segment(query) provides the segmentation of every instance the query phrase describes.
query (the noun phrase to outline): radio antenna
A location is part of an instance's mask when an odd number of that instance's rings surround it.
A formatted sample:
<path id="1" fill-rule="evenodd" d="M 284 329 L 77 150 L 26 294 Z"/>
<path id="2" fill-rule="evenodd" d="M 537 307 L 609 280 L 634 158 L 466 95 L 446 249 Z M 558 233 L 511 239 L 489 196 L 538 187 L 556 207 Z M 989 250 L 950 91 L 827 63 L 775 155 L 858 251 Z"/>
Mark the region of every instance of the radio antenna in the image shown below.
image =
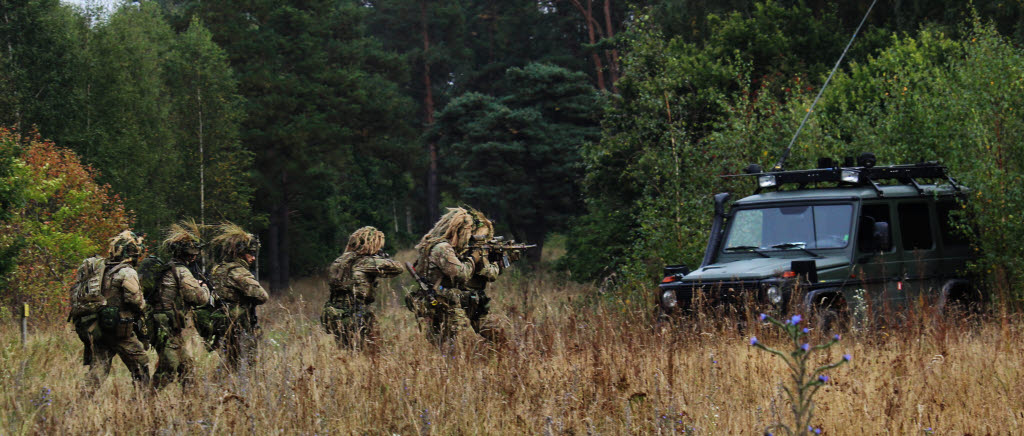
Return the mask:
<path id="1" fill-rule="evenodd" d="M 830 74 L 820 89 L 817 95 L 787 147 L 784 151 L 778 162 L 772 169 L 772 171 L 783 171 L 785 163 L 797 138 L 801 132 L 805 124 L 813 112 L 816 105 L 842 61 L 861 29 L 877 1 L 878 0 L 874 0 L 868 9 L 844 50 L 833 68 Z"/>

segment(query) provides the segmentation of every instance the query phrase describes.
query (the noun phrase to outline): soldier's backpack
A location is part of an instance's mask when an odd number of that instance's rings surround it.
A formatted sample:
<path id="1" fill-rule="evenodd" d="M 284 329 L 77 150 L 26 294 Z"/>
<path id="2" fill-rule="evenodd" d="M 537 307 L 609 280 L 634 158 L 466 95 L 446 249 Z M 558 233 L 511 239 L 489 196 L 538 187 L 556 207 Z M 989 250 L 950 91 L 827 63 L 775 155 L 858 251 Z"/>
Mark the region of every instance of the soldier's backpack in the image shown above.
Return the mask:
<path id="1" fill-rule="evenodd" d="M 104 258 L 96 256 L 85 260 L 77 270 L 75 281 L 71 287 L 69 300 L 71 307 L 68 321 L 97 313 L 106 303 L 106 299 L 102 293 L 103 278 L 106 268 L 106 263 Z"/>
<path id="2" fill-rule="evenodd" d="M 159 282 L 165 273 L 171 268 L 171 264 L 160 259 L 153 255 L 148 256 L 139 263 L 137 270 L 139 277 L 140 288 L 147 305 L 151 305 L 157 301 L 158 297 L 157 292 L 158 292 Z"/>

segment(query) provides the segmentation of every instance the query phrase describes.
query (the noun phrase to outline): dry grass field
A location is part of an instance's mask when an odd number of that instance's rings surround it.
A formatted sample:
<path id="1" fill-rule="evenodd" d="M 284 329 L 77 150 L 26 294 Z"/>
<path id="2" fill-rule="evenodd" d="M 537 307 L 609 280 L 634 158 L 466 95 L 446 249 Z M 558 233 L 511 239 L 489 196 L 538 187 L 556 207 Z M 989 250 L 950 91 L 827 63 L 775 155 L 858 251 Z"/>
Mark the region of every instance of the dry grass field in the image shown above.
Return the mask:
<path id="1" fill-rule="evenodd" d="M 778 358 L 748 346 L 749 334 L 769 345 L 783 346 L 783 337 L 772 328 L 756 325 L 740 333 L 730 323 L 698 318 L 662 331 L 651 327 L 649 302 L 621 301 L 593 296 L 592 288 L 544 273 L 503 276 L 492 291 L 494 312 L 504 317 L 510 343 L 495 349 L 468 333 L 445 353 L 429 344 L 400 302 L 407 277 L 393 282 L 381 292 L 379 317 L 382 341 L 374 354 L 341 349 L 319 328 L 318 317 L 327 287 L 317 279 L 295 284 L 292 294 L 274 299 L 260 311 L 264 332 L 259 363 L 244 377 L 224 375 L 218 356 L 193 343 L 200 385 L 184 394 L 176 384 L 152 397 L 135 392 L 123 364 L 115 358 L 113 374 L 94 395 L 82 391 L 85 369 L 80 363 L 81 347 L 69 324 L 34 328 L 26 348 L 21 347 L 16 326 L 2 326 L 0 336 L 0 434 L 681 434 L 758 434 L 788 408 L 780 388 L 788 373 Z M 842 354 L 850 353 L 854 360 L 830 373 L 830 382 L 818 392 L 814 424 L 828 434 L 1024 434 L 1024 322 L 1014 316 L 940 319 L 923 312 L 901 327 L 846 333 L 841 343 L 822 353 L 821 362 L 838 360 Z"/>

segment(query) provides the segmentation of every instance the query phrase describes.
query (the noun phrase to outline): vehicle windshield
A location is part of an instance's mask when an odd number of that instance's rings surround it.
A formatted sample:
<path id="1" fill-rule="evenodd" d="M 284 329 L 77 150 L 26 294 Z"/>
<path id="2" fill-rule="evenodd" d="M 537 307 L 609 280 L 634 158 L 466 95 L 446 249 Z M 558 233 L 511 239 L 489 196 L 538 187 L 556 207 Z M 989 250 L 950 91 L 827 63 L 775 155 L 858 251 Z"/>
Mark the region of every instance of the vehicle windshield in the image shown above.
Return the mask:
<path id="1" fill-rule="evenodd" d="M 843 248 L 849 244 L 853 211 L 852 204 L 816 205 L 756 208 L 754 209 L 740 209 L 735 212 L 723 250 L 727 252 L 786 250 L 799 250 Z"/>

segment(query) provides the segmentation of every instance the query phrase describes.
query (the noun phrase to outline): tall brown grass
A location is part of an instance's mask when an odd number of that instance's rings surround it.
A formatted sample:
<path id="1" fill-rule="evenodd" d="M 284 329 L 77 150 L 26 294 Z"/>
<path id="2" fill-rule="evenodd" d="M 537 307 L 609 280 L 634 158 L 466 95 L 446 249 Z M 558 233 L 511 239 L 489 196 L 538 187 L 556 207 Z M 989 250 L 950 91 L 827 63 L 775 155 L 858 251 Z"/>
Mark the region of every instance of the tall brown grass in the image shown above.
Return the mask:
<path id="1" fill-rule="evenodd" d="M 264 331 L 259 361 L 246 376 L 225 376 L 218 356 L 193 343 L 200 385 L 186 393 L 174 385 L 150 398 L 135 391 L 123 365 L 115 359 L 115 372 L 94 395 L 84 391 L 80 344 L 69 325 L 34 328 L 24 349 L 13 325 L 0 330 L 0 434 L 90 434 L 123 433 L 186 434 L 629 434 L 756 434 L 788 410 L 779 386 L 788 374 L 778 359 L 747 346 L 749 334 L 781 346 L 781 336 L 754 323 L 741 332 L 734 323 L 709 316 L 684 319 L 678 325 L 652 326 L 649 301 L 625 301 L 595 296 L 594 289 L 544 272 L 531 274 L 509 273 L 492 287 L 493 312 L 503 318 L 510 341 L 496 348 L 470 334 L 462 335 L 453 350 L 440 350 L 428 343 L 401 301 L 408 278 L 397 279 L 382 289 L 378 314 L 382 339 L 375 353 L 341 349 L 319 328 L 318 317 L 327 288 L 321 279 L 298 282 L 290 294 L 275 297 L 259 311 Z M 937 434 L 1024 434 L 1024 322 L 1015 316 L 943 317 L 920 310 L 896 326 L 846 333 L 841 344 L 821 354 L 822 361 L 835 361 L 844 353 L 853 354 L 853 363 L 836 370 L 818 396 L 814 424 L 829 434 L 923 434 L 929 427 Z"/>

